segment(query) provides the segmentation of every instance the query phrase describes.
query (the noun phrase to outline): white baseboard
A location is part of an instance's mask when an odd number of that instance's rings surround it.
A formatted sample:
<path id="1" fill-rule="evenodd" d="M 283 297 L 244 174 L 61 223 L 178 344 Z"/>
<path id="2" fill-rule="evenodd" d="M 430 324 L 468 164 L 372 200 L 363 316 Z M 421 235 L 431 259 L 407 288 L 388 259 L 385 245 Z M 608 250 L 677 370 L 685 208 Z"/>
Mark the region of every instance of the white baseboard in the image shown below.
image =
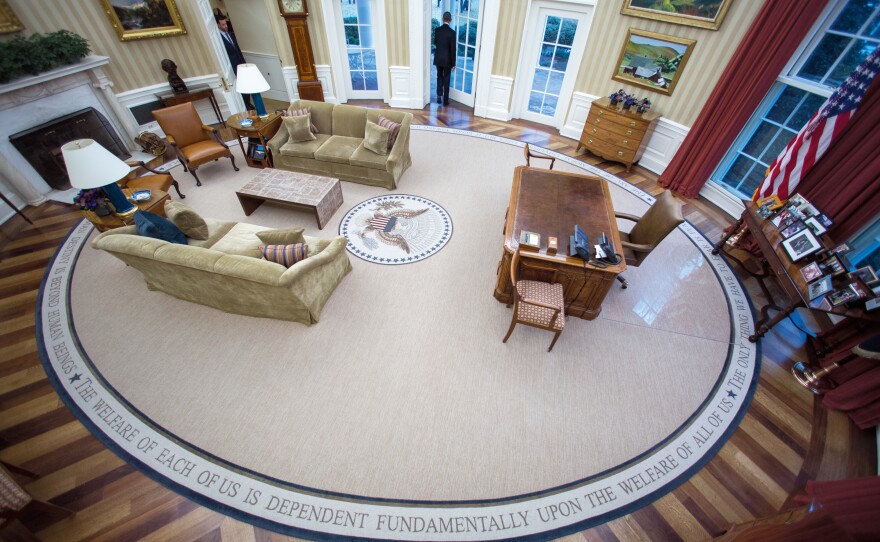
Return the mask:
<path id="1" fill-rule="evenodd" d="M 731 216 L 737 218 L 741 215 L 745 208 L 741 200 L 714 181 L 710 180 L 704 185 L 699 194 Z"/>
<path id="2" fill-rule="evenodd" d="M 512 116 L 510 109 L 511 96 L 514 82 L 513 78 L 503 76 L 491 75 L 490 80 L 487 103 L 484 107 L 482 104 L 477 105 L 474 112 L 475 116 L 485 117 L 497 120 L 506 121 L 511 120 Z"/>

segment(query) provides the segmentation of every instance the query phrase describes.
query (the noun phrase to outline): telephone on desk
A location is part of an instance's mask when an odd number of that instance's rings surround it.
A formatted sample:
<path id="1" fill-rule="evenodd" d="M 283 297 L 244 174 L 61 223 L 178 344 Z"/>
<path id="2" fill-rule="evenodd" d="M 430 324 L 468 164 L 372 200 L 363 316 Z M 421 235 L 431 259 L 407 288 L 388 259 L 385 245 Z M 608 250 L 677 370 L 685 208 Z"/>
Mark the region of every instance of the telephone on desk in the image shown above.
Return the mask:
<path id="1" fill-rule="evenodd" d="M 575 234 L 570 237 L 570 246 L 569 255 L 574 256 L 576 255 L 585 261 L 591 260 L 588 237 L 582 229 L 577 225 L 575 225 Z M 605 264 L 610 264 L 614 265 L 619 263 L 620 259 L 615 253 L 613 248 L 608 241 L 604 231 L 599 238 L 599 243 L 594 245 L 595 253 L 595 260 Z"/>

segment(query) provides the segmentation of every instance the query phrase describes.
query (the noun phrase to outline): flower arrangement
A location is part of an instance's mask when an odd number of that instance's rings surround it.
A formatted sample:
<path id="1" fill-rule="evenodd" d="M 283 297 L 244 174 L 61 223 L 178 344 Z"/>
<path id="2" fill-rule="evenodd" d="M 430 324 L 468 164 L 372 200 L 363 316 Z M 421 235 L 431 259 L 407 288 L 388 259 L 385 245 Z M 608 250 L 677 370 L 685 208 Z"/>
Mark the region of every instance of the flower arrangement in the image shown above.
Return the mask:
<path id="1" fill-rule="evenodd" d="M 635 104 L 637 103 L 638 99 L 636 96 L 632 95 L 627 95 L 625 101 L 624 99 L 623 108 L 628 110 L 629 109 Z"/>
<path id="2" fill-rule="evenodd" d="M 619 89 L 616 93 L 612 93 L 609 97 L 612 105 L 616 105 L 620 102 L 625 101 L 629 96 L 623 89 Z"/>
<path id="3" fill-rule="evenodd" d="M 652 104 L 650 100 L 646 98 L 643 98 L 637 105 L 637 112 L 639 113 L 643 113 L 650 109 L 650 108 Z"/>
<path id="4" fill-rule="evenodd" d="M 104 192 L 101 188 L 93 188 L 91 189 L 83 189 L 75 196 L 73 202 L 82 210 L 92 211 L 99 215 L 105 215 L 110 213 L 110 204 L 109 200 Z"/>

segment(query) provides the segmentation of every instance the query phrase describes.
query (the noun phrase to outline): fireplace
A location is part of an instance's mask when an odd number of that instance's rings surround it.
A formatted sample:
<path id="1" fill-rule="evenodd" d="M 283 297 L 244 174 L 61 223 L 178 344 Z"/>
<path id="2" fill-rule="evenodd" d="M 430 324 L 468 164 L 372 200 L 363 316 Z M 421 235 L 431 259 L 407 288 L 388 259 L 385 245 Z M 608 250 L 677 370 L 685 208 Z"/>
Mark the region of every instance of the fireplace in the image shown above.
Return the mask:
<path id="1" fill-rule="evenodd" d="M 9 139 L 30 164 L 53 189 L 64 190 L 71 188 L 61 153 L 61 146 L 70 141 L 87 138 L 93 139 L 119 158 L 125 160 L 132 157 L 106 118 L 95 109 L 90 107 L 74 113 L 66 115 L 22 132 L 11 135 Z"/>

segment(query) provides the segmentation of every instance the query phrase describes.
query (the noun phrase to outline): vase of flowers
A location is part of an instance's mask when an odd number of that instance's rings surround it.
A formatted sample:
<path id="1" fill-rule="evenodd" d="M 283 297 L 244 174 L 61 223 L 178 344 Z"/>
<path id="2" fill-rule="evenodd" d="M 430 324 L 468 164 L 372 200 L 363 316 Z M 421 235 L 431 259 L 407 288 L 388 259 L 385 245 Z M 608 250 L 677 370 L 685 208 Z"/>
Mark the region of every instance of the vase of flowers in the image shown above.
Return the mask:
<path id="1" fill-rule="evenodd" d="M 650 100 L 646 98 L 644 98 L 638 103 L 637 108 L 637 112 L 639 113 L 643 113 L 649 110 L 651 106 L 652 105 Z"/>
<path id="2" fill-rule="evenodd" d="M 623 103 L 623 109 L 626 110 L 630 110 L 631 107 L 637 103 L 638 99 L 634 96 L 629 95 L 631 96 L 627 96 Z"/>
<path id="3" fill-rule="evenodd" d="M 628 96 L 623 89 L 619 89 L 616 93 L 612 93 L 609 97 L 611 106 L 615 106 L 619 103 L 626 100 Z"/>
<path id="4" fill-rule="evenodd" d="M 112 207 L 109 200 L 104 192 L 101 188 L 95 188 L 91 189 L 83 189 L 74 197 L 74 203 L 79 206 L 80 210 L 93 212 L 99 216 L 108 216 L 112 211 Z"/>

